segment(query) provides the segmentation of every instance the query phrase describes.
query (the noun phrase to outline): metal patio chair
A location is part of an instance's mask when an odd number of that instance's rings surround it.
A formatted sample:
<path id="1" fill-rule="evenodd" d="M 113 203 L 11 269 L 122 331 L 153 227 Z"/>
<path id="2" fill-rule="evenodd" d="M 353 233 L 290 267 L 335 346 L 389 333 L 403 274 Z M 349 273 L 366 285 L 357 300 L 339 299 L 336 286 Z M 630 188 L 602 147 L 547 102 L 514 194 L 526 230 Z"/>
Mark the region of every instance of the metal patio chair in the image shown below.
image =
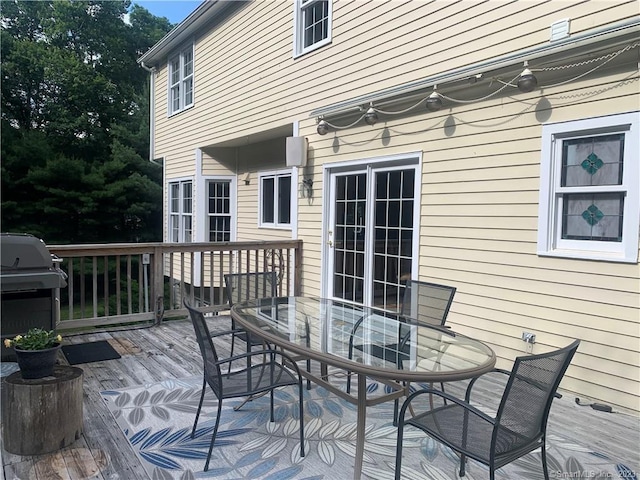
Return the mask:
<path id="1" fill-rule="evenodd" d="M 400 319 L 416 320 L 417 323 L 444 327 L 456 290 L 456 287 L 412 280 L 408 280 L 406 284 L 400 312 Z M 354 339 L 359 328 L 368 317 L 365 315 L 356 322 L 352 328 L 349 345 L 349 359 L 353 354 L 353 349 L 370 351 L 372 355 L 390 362 L 398 364 L 409 358 L 407 342 L 410 331 L 410 324 L 404 325 L 400 324 L 397 336 L 393 342 L 383 346 L 377 345 L 355 344 Z M 347 389 L 349 389 L 349 376 L 348 378 Z"/>
<path id="2" fill-rule="evenodd" d="M 436 327 L 445 327 L 445 323 L 456 291 L 455 287 L 414 280 L 408 280 L 406 283 L 400 313 L 400 318 Z M 395 364 L 401 369 L 403 362 L 409 360 L 409 342 L 411 333 L 410 322 L 406 325 L 400 324 L 396 338 L 388 344 L 380 345 L 354 344 L 354 339 L 358 330 L 364 321 L 372 318 L 364 316 L 353 325 L 349 342 L 349 359 L 353 358 L 354 349 L 368 352 L 373 356 Z M 351 380 L 351 373 L 347 372 L 347 392 L 350 392 Z M 397 399 L 394 405 L 394 418 L 397 417 L 399 402 Z M 434 352 L 434 356 L 440 353 Z M 440 385 L 444 391 L 444 385 Z"/>
<path id="3" fill-rule="evenodd" d="M 444 326 L 456 291 L 456 287 L 449 286 L 433 283 L 414 280 L 410 280 L 406 282 L 400 313 L 402 317 L 418 320 L 419 322 L 437 326 Z"/>
<path id="4" fill-rule="evenodd" d="M 545 480 L 549 480 L 545 446 L 547 421 L 551 405 L 559 384 L 581 341 L 576 340 L 568 346 L 548 353 L 517 357 L 511 371 L 496 369 L 471 381 L 468 385 L 464 401 L 434 388 L 427 388 L 414 392 L 405 400 L 400 411 L 398 424 L 395 478 L 400 480 L 404 426 L 409 425 L 414 426 L 460 454 L 460 477 L 464 476 L 466 457 L 471 458 L 488 466 L 490 480 L 494 480 L 496 470 L 540 447 Z M 496 416 L 492 417 L 470 404 L 473 386 L 478 379 L 495 372 L 509 376 L 502 395 Z M 433 408 L 405 419 L 407 408 L 423 394 L 444 397 L 449 401 L 444 406 Z"/>
<path id="5" fill-rule="evenodd" d="M 277 292 L 277 275 L 275 271 L 270 271 L 266 272 L 256 272 L 229 274 L 224 275 L 227 298 L 229 303 L 230 308 L 235 304 L 244 301 L 271 297 L 275 297 Z M 252 346 L 263 345 L 263 340 L 255 337 L 251 337 L 245 330 L 237 328 L 236 322 L 232 317 L 231 326 L 233 331 L 231 339 L 230 356 L 234 356 L 234 349 L 236 338 L 239 339 L 247 344 L 247 351 L 250 351 Z M 231 363 L 229 363 L 229 372 L 231 368 Z"/>
<path id="6" fill-rule="evenodd" d="M 280 351 L 269 349 L 261 349 L 222 359 L 218 357 L 212 338 L 239 332 L 229 331 L 217 332 L 211 335 L 202 312 L 191 307 L 185 300 L 185 305 L 190 315 L 204 363 L 203 385 L 200 400 L 190 438 L 194 438 L 207 386 L 212 390 L 218 400 L 218 406 L 215 424 L 204 470 L 208 470 L 213 448 L 215 442 L 221 416 L 223 399 L 249 396 L 270 392 L 270 420 L 274 423 L 274 389 L 285 386 L 298 386 L 300 427 L 300 456 L 304 458 L 304 423 L 303 390 L 302 378 L 298 367 L 291 357 Z M 221 367 L 236 360 L 246 360 L 246 367 L 226 374 L 221 373 Z M 253 357 L 260 357 L 260 362 L 252 363 Z"/>

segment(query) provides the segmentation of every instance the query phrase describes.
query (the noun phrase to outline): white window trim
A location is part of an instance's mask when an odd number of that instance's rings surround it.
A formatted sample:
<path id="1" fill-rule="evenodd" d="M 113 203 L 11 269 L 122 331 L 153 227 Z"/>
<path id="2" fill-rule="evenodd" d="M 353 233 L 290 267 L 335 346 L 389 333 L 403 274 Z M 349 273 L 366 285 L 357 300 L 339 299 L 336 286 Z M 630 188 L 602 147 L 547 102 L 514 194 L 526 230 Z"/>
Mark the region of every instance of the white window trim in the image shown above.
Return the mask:
<path id="1" fill-rule="evenodd" d="M 258 186 L 259 184 L 258 201 L 259 205 L 258 212 L 258 227 L 263 228 L 289 230 L 292 230 L 292 225 L 295 220 L 294 217 L 294 207 L 293 205 L 296 201 L 297 186 L 294 182 L 296 178 L 293 171 L 294 167 L 291 168 L 268 171 L 261 171 L 258 175 Z M 277 216 L 278 205 L 276 201 L 278 184 L 277 179 L 283 176 L 289 176 L 291 179 L 291 193 L 289 217 L 291 223 L 280 223 L 276 221 L 273 223 L 266 223 L 262 221 L 263 215 L 263 204 L 262 200 L 263 196 L 263 179 L 266 177 L 271 177 L 275 179 L 274 184 L 274 221 Z"/>
<path id="2" fill-rule="evenodd" d="M 294 0 L 294 6 L 293 39 L 293 57 L 294 59 L 306 54 L 331 43 L 332 39 L 332 22 L 333 0 L 328 0 L 328 30 L 326 38 L 305 48 L 303 45 L 303 41 L 304 37 L 303 32 L 304 27 L 302 9 L 302 0 Z"/>
<path id="3" fill-rule="evenodd" d="M 638 258 L 640 219 L 640 112 L 627 113 L 545 125 L 542 131 L 542 142 L 537 251 L 538 255 L 543 256 L 630 263 L 637 263 Z M 622 184 L 619 189 L 625 191 L 623 218 L 622 242 L 602 242 L 583 240 L 564 240 L 560 239 L 561 213 L 556 189 L 560 180 L 561 157 L 558 152 L 564 139 L 603 133 L 625 133 L 623 156 L 624 160 Z"/>
<path id="4" fill-rule="evenodd" d="M 185 234 L 183 218 L 187 215 L 191 217 L 191 242 L 195 241 L 195 214 L 194 209 L 195 183 L 193 177 L 181 177 L 167 180 L 167 243 L 175 243 L 172 236 L 172 230 L 173 224 L 172 217 L 174 213 L 171 209 L 171 187 L 174 183 L 179 185 L 179 211 L 177 214 L 179 218 L 179 229 L 178 234 L 179 238 L 177 243 L 185 243 Z M 182 185 L 187 182 L 191 182 L 192 206 L 191 213 L 183 213 L 183 206 Z"/>
<path id="5" fill-rule="evenodd" d="M 167 110 L 168 118 L 172 116 L 193 107 L 195 103 L 195 45 L 193 41 L 189 44 L 179 49 L 178 53 L 169 57 L 167 61 Z M 191 103 L 185 105 L 185 90 L 183 85 L 185 80 L 183 68 L 184 68 L 184 54 L 187 50 L 191 50 L 192 62 L 192 69 L 191 76 L 192 80 Z M 177 58 L 179 58 L 180 67 L 180 76 L 179 80 L 180 88 L 180 107 L 173 111 L 172 92 L 172 76 L 171 63 Z"/>

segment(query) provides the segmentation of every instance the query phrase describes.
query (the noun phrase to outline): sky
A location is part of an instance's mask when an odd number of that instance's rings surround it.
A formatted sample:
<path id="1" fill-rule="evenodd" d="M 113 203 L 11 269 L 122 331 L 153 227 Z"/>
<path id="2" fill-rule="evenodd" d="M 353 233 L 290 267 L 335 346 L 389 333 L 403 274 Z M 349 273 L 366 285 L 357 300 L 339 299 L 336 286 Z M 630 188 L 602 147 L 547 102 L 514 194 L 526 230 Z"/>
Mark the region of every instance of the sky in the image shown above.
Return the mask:
<path id="1" fill-rule="evenodd" d="M 132 0 L 132 4 L 138 4 L 146 9 L 155 16 L 168 18 L 171 23 L 175 25 L 182 21 L 202 3 L 202 0 Z"/>

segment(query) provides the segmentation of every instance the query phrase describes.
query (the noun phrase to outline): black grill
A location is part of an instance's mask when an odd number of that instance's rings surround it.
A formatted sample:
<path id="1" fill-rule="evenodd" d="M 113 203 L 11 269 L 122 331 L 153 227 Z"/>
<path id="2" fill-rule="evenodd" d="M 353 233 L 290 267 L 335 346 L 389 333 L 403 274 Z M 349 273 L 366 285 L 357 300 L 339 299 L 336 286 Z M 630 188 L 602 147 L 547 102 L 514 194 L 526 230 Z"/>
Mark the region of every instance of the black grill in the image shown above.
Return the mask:
<path id="1" fill-rule="evenodd" d="M 59 289 L 65 287 L 67 275 L 60 269 L 58 257 L 52 256 L 42 240 L 27 234 L 4 234 L 0 235 L 0 249 L 1 257 L 0 280 L 1 303 L 0 328 L 2 339 L 12 338 L 16 335 L 25 333 L 31 328 L 40 328 L 48 330 L 56 329 L 59 318 Z M 2 360 L 12 360 L 12 350 L 7 349 L 2 345 Z"/>

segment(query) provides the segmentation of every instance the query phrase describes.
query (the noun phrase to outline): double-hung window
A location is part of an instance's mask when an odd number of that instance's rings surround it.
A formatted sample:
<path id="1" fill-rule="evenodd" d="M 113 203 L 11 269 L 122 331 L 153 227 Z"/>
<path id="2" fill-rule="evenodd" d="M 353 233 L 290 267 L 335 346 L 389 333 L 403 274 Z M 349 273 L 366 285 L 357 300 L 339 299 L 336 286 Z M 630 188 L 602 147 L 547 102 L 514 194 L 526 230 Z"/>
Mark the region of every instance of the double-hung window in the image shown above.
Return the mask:
<path id="1" fill-rule="evenodd" d="M 264 173 L 260 175 L 260 205 L 259 212 L 260 226 L 265 227 L 275 227 L 290 228 L 291 224 L 292 177 L 289 170 L 285 173 Z"/>
<path id="2" fill-rule="evenodd" d="M 294 41 L 294 56 L 302 55 L 331 42 L 332 4 L 332 0 L 295 0 L 294 5 L 295 10 L 294 15 L 295 30 Z"/>
<path id="3" fill-rule="evenodd" d="M 191 44 L 169 60 L 169 115 L 177 113 L 193 105 L 194 99 L 194 60 L 193 45 Z"/>
<path id="4" fill-rule="evenodd" d="M 208 223 L 208 240 L 211 242 L 227 242 L 231 241 L 231 180 L 209 180 L 207 184 L 208 205 L 207 209 Z"/>
<path id="5" fill-rule="evenodd" d="M 639 136 L 640 112 L 629 113 L 543 126 L 543 136 L 538 243 L 539 255 L 636 263 L 638 258 L 640 202 Z"/>
<path id="6" fill-rule="evenodd" d="M 169 182 L 169 242 L 192 242 L 193 226 L 193 188 L 192 181 L 187 181 Z"/>

